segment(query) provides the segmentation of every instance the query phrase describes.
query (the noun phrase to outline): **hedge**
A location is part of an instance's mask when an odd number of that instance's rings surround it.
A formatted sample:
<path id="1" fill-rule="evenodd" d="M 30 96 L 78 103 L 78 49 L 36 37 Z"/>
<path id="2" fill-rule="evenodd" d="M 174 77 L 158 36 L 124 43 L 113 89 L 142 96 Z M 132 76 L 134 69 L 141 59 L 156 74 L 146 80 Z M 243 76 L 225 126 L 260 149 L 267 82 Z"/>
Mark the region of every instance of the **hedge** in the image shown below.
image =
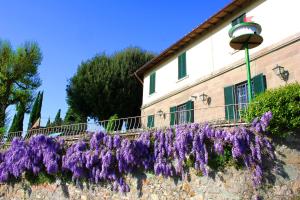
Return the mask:
<path id="1" fill-rule="evenodd" d="M 294 132 L 300 128 L 300 83 L 294 83 L 274 89 L 270 89 L 254 98 L 254 101 L 249 105 L 248 109 L 245 114 L 246 115 L 246 119 L 249 123 L 255 118 L 260 116 L 267 111 L 271 111 L 273 115 L 270 125 L 268 129 L 272 136 L 279 137 L 285 137 Z"/>

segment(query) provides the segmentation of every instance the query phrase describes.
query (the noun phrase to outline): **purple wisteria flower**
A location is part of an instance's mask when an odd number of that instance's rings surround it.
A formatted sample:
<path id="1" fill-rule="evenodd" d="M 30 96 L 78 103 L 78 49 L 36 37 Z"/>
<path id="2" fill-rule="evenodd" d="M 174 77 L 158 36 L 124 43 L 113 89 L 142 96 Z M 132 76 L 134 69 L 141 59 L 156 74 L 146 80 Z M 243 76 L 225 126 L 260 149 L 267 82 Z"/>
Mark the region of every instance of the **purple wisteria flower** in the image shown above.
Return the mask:
<path id="1" fill-rule="evenodd" d="M 242 126 L 232 129 L 227 129 L 215 128 L 207 124 L 201 125 L 196 123 L 187 125 L 177 125 L 173 128 L 168 128 L 164 130 L 155 130 L 140 133 L 138 137 L 134 139 L 125 138 L 120 135 L 110 135 L 103 132 L 93 133 L 90 141 L 79 141 L 67 148 L 65 146 L 63 140 L 58 140 L 42 135 L 37 135 L 26 141 L 19 138 L 14 139 L 9 149 L 0 154 L 0 182 L 4 182 L 8 181 L 12 178 L 20 178 L 23 173 L 29 172 L 37 174 L 43 171 L 49 174 L 55 174 L 59 172 L 70 172 L 74 181 L 85 179 L 93 183 L 107 182 L 112 184 L 112 189 L 126 193 L 131 190 L 125 180 L 125 175 L 139 171 L 153 171 L 157 175 L 162 175 L 166 177 L 175 176 L 180 176 L 184 178 L 186 173 L 187 162 L 192 156 L 195 169 L 201 171 L 203 175 L 207 175 L 209 169 L 208 164 L 210 153 L 224 155 L 224 149 L 231 148 L 232 158 L 243 161 L 247 169 L 251 171 L 253 183 L 254 187 L 258 187 L 263 182 L 263 174 L 262 167 L 264 155 L 271 159 L 275 159 L 274 148 L 265 133 L 272 117 L 272 112 L 267 112 L 260 118 L 256 118 L 252 123 L 250 129 Z"/>

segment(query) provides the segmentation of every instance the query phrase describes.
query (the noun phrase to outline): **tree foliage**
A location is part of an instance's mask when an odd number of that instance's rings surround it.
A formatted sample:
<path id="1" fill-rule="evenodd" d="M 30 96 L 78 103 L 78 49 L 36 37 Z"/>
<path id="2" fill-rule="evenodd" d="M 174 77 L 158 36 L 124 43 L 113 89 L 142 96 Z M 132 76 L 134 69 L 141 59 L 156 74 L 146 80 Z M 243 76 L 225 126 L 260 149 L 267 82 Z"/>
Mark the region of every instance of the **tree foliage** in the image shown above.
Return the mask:
<path id="1" fill-rule="evenodd" d="M 41 92 L 38 100 L 38 107 L 36 113 L 36 119 L 37 119 L 41 117 L 41 112 L 43 100 L 43 92 Z"/>
<path id="2" fill-rule="evenodd" d="M 34 90 L 40 86 L 41 82 L 38 72 L 38 67 L 40 64 L 42 59 L 42 55 L 40 49 L 36 43 L 27 42 L 23 45 L 15 50 L 12 47 L 9 42 L 4 41 L 0 41 L 0 127 L 5 127 L 6 111 L 7 107 L 11 105 L 17 104 L 21 102 L 31 102 L 32 100 Z"/>
<path id="3" fill-rule="evenodd" d="M 46 124 L 46 127 L 50 127 L 51 125 L 50 117 L 49 117 Z"/>
<path id="4" fill-rule="evenodd" d="M 26 108 L 24 104 L 19 103 L 17 106 L 17 112 L 14 116 L 13 121 L 9 130 L 9 132 L 12 132 L 23 131 L 23 126 L 24 116 L 26 112 Z"/>
<path id="5" fill-rule="evenodd" d="M 69 107 L 65 116 L 64 121 L 63 123 L 66 124 L 82 123 L 85 123 L 86 122 L 86 118 L 82 116 L 78 113 L 73 110 L 73 109 Z"/>
<path id="6" fill-rule="evenodd" d="M 109 132 L 116 130 L 114 129 L 119 127 L 115 127 L 118 126 L 122 125 L 118 123 L 117 124 L 118 116 L 117 114 L 116 114 L 112 115 L 108 120 L 108 122 L 106 126 L 106 131 Z"/>
<path id="7" fill-rule="evenodd" d="M 77 73 L 71 78 L 67 87 L 67 101 L 70 107 L 75 111 L 79 113 L 83 116 L 88 116 L 100 120 L 107 119 L 114 114 L 118 114 L 119 117 L 124 117 L 138 115 L 140 114 L 140 108 L 142 101 L 142 86 L 136 79 L 134 76 L 134 72 L 155 56 L 153 54 L 138 48 L 129 48 L 111 55 L 101 54 L 81 63 L 78 68 Z"/>
<path id="8" fill-rule="evenodd" d="M 63 119 L 62 121 L 61 114 L 61 109 L 59 109 L 52 124 L 50 125 L 54 126 L 58 126 L 62 125 Z"/>
<path id="9" fill-rule="evenodd" d="M 283 87 L 275 88 L 276 89 L 271 89 L 261 94 L 255 98 L 255 101 L 251 102 L 247 111 L 245 114 L 247 120 L 250 122 L 256 117 L 260 116 L 263 113 L 269 110 L 273 112 L 273 118 L 270 124 L 269 129 L 272 135 L 275 136 L 284 137 L 291 133 L 290 131 L 295 131 L 300 128 L 300 83 L 292 83 L 294 84 L 289 84 Z"/>
<path id="10" fill-rule="evenodd" d="M 36 97 L 31 111 L 28 125 L 28 129 L 30 129 L 39 117 L 38 116 L 39 106 L 40 102 L 39 104 L 41 94 L 39 91 Z M 40 117 L 40 114 L 39 115 Z"/>

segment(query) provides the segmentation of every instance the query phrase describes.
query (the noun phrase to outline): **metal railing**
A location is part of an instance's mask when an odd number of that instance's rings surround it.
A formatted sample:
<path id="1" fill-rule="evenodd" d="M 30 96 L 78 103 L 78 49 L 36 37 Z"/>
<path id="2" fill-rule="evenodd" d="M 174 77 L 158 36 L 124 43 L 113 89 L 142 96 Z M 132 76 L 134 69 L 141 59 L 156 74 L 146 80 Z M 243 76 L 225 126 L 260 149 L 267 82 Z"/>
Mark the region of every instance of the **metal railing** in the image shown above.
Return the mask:
<path id="1" fill-rule="evenodd" d="M 186 110 L 178 110 L 174 112 L 168 112 L 150 113 L 146 116 L 139 116 L 100 121 L 97 123 L 82 123 L 50 127 L 33 129 L 25 131 L 7 133 L 1 138 L 2 144 L 10 143 L 14 137 L 21 137 L 25 139 L 28 139 L 34 135 L 38 134 L 42 134 L 53 137 L 59 137 L 70 138 L 75 140 L 87 136 L 91 133 L 99 131 L 104 131 L 113 134 L 121 134 L 136 133 L 150 129 L 157 128 L 163 128 L 173 126 L 180 124 L 187 124 L 195 122 L 200 123 L 209 123 L 212 125 L 224 125 L 229 124 L 234 125 L 244 123 L 244 114 L 249 104 L 231 104 L 224 106 L 210 106 Z"/>

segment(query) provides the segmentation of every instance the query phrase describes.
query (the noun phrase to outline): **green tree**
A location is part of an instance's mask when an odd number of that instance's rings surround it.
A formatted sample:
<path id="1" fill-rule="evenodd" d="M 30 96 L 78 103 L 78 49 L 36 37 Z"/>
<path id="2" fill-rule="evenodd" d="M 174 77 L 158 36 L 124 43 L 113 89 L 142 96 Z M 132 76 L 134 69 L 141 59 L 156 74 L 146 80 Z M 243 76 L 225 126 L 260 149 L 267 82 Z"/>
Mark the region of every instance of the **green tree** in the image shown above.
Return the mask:
<path id="1" fill-rule="evenodd" d="M 50 117 L 49 116 L 47 123 L 46 122 L 46 127 L 50 127 L 51 125 Z"/>
<path id="2" fill-rule="evenodd" d="M 153 54 L 138 48 L 128 48 L 112 55 L 100 54 L 102 55 L 97 55 L 91 59 L 81 63 L 75 75 L 71 78 L 67 87 L 67 101 L 70 107 L 76 112 L 83 116 L 101 120 L 107 119 L 112 115 L 116 114 L 120 117 L 132 116 L 140 114 L 140 108 L 142 101 L 142 85 L 138 82 L 134 76 L 134 72 L 140 67 L 153 58 Z"/>
<path id="3" fill-rule="evenodd" d="M 118 117 L 118 115 L 116 114 L 112 115 L 108 120 L 107 126 L 106 127 L 106 131 L 109 132 L 117 130 L 121 124 L 117 123 Z"/>
<path id="4" fill-rule="evenodd" d="M 37 120 L 41 117 L 41 113 L 43 97 L 43 92 L 38 92 L 38 94 L 36 98 L 31 111 L 29 120 L 28 129 L 30 129 Z"/>
<path id="5" fill-rule="evenodd" d="M 16 124 L 17 118 L 17 114 L 15 114 L 13 118 L 13 120 L 11 126 L 9 130 L 9 132 L 17 132 L 15 131 L 16 129 Z"/>
<path id="6" fill-rule="evenodd" d="M 41 92 L 39 96 L 37 109 L 36 114 L 36 120 L 41 117 L 41 112 L 43 100 L 43 92 Z"/>
<path id="7" fill-rule="evenodd" d="M 41 63 L 42 57 L 41 51 L 36 43 L 27 42 L 23 45 L 15 50 L 11 46 L 9 42 L 4 41 L 0 41 L 0 127 L 5 127 L 6 111 L 7 107 L 11 105 L 17 104 L 22 101 L 25 102 L 30 102 L 32 99 L 32 95 L 35 89 L 39 87 L 41 83 L 38 73 L 38 67 Z"/>
<path id="8" fill-rule="evenodd" d="M 19 103 L 16 110 L 17 112 L 14 116 L 13 121 L 9 130 L 9 132 L 12 132 L 23 131 L 23 126 L 24 116 L 26 112 L 26 106 L 24 105 L 25 104 Z"/>
<path id="9" fill-rule="evenodd" d="M 28 126 L 28 129 L 32 129 L 31 128 L 38 118 L 38 116 L 39 102 L 41 93 L 39 91 L 38 94 L 35 99 L 30 115 Z"/>
<path id="10" fill-rule="evenodd" d="M 61 110 L 62 109 L 59 109 L 52 124 L 52 126 L 58 126 L 62 125 Z"/>
<path id="11" fill-rule="evenodd" d="M 64 121 L 63 123 L 66 124 L 83 123 L 87 122 L 86 121 L 86 118 L 77 113 L 71 108 L 69 107 L 65 116 Z"/>

